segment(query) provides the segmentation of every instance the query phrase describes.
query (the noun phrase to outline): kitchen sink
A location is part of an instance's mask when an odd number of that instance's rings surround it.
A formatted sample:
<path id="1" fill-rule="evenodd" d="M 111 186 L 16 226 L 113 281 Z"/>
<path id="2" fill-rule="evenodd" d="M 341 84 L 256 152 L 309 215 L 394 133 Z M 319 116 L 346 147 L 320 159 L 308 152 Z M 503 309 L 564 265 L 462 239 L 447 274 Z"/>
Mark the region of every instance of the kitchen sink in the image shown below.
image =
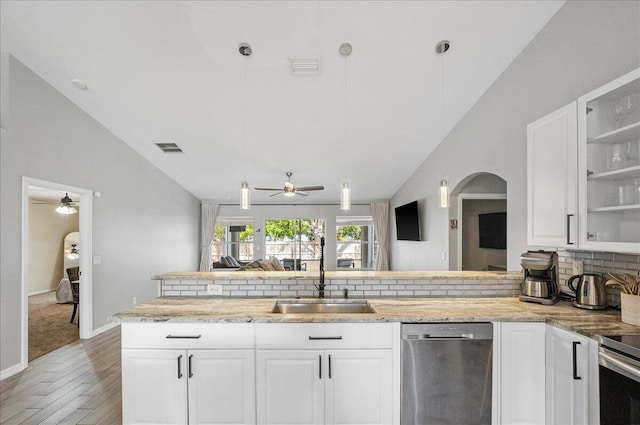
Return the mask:
<path id="1" fill-rule="evenodd" d="M 366 300 L 290 300 L 285 301 L 277 301 L 271 313 L 292 314 L 348 314 L 375 313 L 375 311 Z"/>

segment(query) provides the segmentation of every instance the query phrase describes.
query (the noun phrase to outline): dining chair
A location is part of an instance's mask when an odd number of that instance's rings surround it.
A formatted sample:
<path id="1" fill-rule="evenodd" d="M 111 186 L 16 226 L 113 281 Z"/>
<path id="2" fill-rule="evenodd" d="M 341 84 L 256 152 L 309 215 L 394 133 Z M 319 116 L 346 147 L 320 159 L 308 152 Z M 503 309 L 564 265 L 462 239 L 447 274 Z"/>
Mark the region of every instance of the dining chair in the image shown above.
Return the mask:
<path id="1" fill-rule="evenodd" d="M 70 323 L 73 323 L 76 315 L 79 302 L 79 282 L 80 274 L 79 267 L 75 267 L 66 269 L 70 284 L 73 300 L 73 310 L 71 318 Z M 79 315 L 78 313 L 78 328 L 79 326 Z"/>

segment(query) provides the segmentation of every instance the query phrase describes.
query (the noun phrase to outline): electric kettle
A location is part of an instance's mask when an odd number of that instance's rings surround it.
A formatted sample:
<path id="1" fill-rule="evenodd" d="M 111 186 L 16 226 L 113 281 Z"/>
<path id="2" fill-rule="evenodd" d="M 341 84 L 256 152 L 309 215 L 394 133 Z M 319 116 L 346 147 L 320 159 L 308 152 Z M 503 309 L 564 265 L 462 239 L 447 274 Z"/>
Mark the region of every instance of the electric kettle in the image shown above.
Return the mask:
<path id="1" fill-rule="evenodd" d="M 573 303 L 574 308 L 575 307 L 593 310 L 607 309 L 607 299 L 605 285 L 606 279 L 601 275 L 589 273 L 584 274 L 572 276 L 567 283 L 569 287 L 576 295 L 576 299 Z M 574 288 L 574 282 L 577 278 L 578 282 Z"/>

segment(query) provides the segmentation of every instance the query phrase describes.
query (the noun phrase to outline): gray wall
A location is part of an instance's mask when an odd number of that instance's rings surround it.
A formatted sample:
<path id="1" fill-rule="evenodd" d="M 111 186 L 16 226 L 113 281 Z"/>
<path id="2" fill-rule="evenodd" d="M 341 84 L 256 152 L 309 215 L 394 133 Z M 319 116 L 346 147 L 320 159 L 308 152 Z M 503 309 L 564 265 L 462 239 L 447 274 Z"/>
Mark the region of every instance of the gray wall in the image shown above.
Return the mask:
<path id="1" fill-rule="evenodd" d="M 397 241 L 391 236 L 391 265 L 394 270 L 448 270 L 448 211 L 436 207 L 437 184 L 445 171 L 450 187 L 454 187 L 468 175 L 479 172 L 491 172 L 507 181 L 508 243 L 508 270 L 519 270 L 518 257 L 526 248 L 526 125 L 604 84 L 640 66 L 640 1 L 568 1 L 496 81 L 438 147 L 394 196 L 391 201 L 391 209 L 416 199 L 420 200 L 423 230 L 423 242 Z"/>
<path id="2" fill-rule="evenodd" d="M 2 206 L 0 218 L 1 233 L 0 294 L 0 370 L 20 363 L 21 279 L 21 194 L 23 176 L 100 191 L 103 196 L 93 201 L 93 254 L 102 256 L 102 264 L 93 266 L 93 321 L 95 330 L 108 323 L 108 316 L 132 306 L 132 296 L 141 302 L 155 297 L 157 286 L 149 279 L 159 272 L 173 270 L 197 270 L 199 255 L 199 232 L 200 202 L 153 166 L 97 122 L 14 58 L 5 54 L 1 59 L 9 61 L 8 87 L 3 78 L 2 94 L 3 106 L 7 95 L 9 108 L 2 111 L 2 132 L 0 144 L 1 174 L 0 199 Z"/>

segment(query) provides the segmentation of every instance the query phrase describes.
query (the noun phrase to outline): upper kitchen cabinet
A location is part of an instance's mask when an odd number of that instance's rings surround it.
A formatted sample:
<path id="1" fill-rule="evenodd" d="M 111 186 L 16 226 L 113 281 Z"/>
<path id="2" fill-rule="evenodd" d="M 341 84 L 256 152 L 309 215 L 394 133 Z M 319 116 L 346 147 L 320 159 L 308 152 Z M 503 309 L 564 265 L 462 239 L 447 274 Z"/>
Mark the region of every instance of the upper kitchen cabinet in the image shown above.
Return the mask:
<path id="1" fill-rule="evenodd" d="M 575 247 L 577 224 L 577 181 L 577 134 L 576 101 L 527 125 L 527 183 L 528 203 L 527 238 L 528 244 L 534 246 Z"/>
<path id="2" fill-rule="evenodd" d="M 640 253 L 640 68 L 639 68 L 583 96 L 578 99 L 578 172 L 580 229 L 579 234 L 580 248 L 617 252 Z"/>

